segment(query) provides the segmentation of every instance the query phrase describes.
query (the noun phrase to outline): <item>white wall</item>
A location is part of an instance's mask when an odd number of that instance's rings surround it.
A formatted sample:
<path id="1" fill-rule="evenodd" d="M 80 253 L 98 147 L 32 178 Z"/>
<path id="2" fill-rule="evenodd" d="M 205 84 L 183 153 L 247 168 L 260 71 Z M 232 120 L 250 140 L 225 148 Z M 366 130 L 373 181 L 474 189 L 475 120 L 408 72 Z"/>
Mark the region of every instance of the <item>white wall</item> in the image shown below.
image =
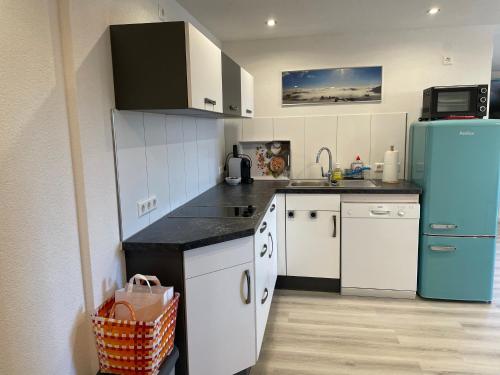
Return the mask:
<path id="1" fill-rule="evenodd" d="M 420 116 L 423 88 L 435 85 L 446 85 L 488 83 L 491 75 L 493 27 L 464 27 L 462 28 L 424 29 L 406 31 L 377 32 L 358 34 L 331 35 L 265 40 L 229 42 L 223 44 L 224 51 L 255 76 L 255 115 L 266 117 L 344 114 L 398 112 L 409 112 L 409 121 L 413 121 Z M 368 66 L 383 65 L 383 101 L 379 104 L 351 104 L 281 107 L 281 71 L 292 70 L 339 67 Z M 441 61 L 444 55 L 453 56 L 454 64 L 450 66 L 444 66 Z"/>
<path id="2" fill-rule="evenodd" d="M 2 336 L 0 343 L 0 374 L 62 374 L 89 373 L 89 328 L 86 316 L 80 259 L 72 167 L 65 96 L 60 34 L 56 1 L 27 0 L 23 1 L 2 1 L 0 8 L 0 204 L 2 215 L 0 222 L 0 321 Z"/>
<path id="3" fill-rule="evenodd" d="M 0 108 L 0 206 L 5 214 L 0 227 L 0 323 L 4 332 L 0 346 L 0 374 L 91 374 L 97 372 L 97 362 L 88 314 L 124 281 L 123 255 L 120 249 L 111 126 L 111 110 L 114 104 L 110 47 L 108 25 L 115 23 L 152 22 L 160 21 L 158 0 L 7 0 L 0 3 Z M 188 20 L 203 29 L 195 19 L 173 0 L 160 0 L 165 9 L 167 20 Z"/>
<path id="4" fill-rule="evenodd" d="M 114 122 L 118 181 L 122 229 L 122 237 L 126 239 L 137 232 L 216 184 L 219 180 L 219 167 L 223 168 L 224 147 L 221 135 L 223 124 L 221 120 L 197 118 L 182 116 L 168 116 L 157 114 L 123 111 L 115 111 Z M 158 208 L 139 218 L 137 203 L 154 196 L 157 198 Z"/>

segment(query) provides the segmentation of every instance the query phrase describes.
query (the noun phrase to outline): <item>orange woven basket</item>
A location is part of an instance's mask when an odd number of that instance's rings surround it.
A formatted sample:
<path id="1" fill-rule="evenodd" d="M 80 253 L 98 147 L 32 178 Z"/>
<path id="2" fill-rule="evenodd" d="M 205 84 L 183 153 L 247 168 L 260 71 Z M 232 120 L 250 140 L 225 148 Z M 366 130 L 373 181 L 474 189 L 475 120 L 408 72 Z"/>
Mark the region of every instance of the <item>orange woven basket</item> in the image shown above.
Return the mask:
<path id="1" fill-rule="evenodd" d="M 178 292 L 165 308 L 163 312 L 154 322 L 135 321 L 135 314 L 132 307 L 129 303 L 122 301 L 115 302 L 114 297 L 108 299 L 91 315 L 101 372 L 113 374 L 128 375 L 138 374 L 143 375 L 157 375 L 163 360 L 173 351 L 178 304 L 180 296 Z M 123 304 L 130 310 L 132 320 L 120 320 L 114 319 L 114 309 L 117 304 Z"/>

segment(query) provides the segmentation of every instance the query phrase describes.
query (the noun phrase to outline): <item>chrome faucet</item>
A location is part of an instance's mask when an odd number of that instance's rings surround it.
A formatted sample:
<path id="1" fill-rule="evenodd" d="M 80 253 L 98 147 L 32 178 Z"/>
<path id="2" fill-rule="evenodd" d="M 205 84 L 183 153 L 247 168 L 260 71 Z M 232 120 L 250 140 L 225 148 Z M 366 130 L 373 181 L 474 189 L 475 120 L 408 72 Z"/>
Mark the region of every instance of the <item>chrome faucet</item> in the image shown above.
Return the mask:
<path id="1" fill-rule="evenodd" d="M 330 182 L 331 177 L 333 173 L 333 166 L 332 155 L 331 150 L 327 147 L 321 147 L 318 152 L 316 158 L 316 163 L 320 163 L 320 157 L 322 152 L 326 150 L 328 154 L 329 160 L 329 168 L 327 173 L 325 175 L 324 170 L 322 165 L 321 167 L 321 171 L 322 177 L 326 177 Z"/>

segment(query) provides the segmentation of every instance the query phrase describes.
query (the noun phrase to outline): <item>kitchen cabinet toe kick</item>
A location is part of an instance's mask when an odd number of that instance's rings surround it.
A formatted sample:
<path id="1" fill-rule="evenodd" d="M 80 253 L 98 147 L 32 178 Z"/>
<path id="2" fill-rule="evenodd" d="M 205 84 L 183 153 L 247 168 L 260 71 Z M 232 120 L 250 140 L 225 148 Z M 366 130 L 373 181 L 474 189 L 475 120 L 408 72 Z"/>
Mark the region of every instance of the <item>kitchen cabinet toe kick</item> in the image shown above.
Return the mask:
<path id="1" fill-rule="evenodd" d="M 340 293 L 340 279 L 320 278 L 313 277 L 291 276 L 287 276 L 279 275 L 277 279 L 276 285 L 276 289 L 310 291 L 331 292 Z"/>

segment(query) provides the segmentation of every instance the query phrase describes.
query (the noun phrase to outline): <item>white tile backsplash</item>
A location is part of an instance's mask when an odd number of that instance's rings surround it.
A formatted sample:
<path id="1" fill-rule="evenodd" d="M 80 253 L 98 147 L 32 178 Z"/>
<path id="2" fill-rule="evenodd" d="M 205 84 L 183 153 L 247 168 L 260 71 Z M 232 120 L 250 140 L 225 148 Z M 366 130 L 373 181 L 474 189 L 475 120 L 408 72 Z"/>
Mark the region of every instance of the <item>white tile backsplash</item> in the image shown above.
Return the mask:
<path id="1" fill-rule="evenodd" d="M 320 148 L 324 146 L 329 148 L 332 152 L 333 156 L 333 162 L 335 163 L 337 159 L 336 155 L 337 141 L 337 130 L 338 116 L 316 116 L 314 117 L 305 117 L 305 170 L 306 178 L 319 178 L 321 177 L 319 169 L 316 166 L 316 155 Z M 328 169 L 328 156 L 326 152 L 323 152 L 321 156 L 320 162 L 326 172 Z"/>
<path id="2" fill-rule="evenodd" d="M 114 111 L 114 127 L 117 173 L 120 207 L 122 238 L 126 239 L 182 204 L 215 185 L 217 181 L 219 166 L 223 165 L 222 155 L 223 139 L 223 120 L 197 118 L 182 116 L 169 116 L 131 111 Z M 152 196 L 158 197 L 158 208 L 143 216 L 138 218 L 137 202 Z"/>
<path id="3" fill-rule="evenodd" d="M 319 169 L 315 164 L 315 157 L 320 147 L 325 146 L 332 150 L 334 162 L 339 162 L 342 168 L 350 168 L 351 163 L 358 154 L 364 163 L 374 168 L 376 162 L 383 162 L 383 153 L 393 144 L 399 149 L 401 161 L 400 178 L 404 178 L 405 152 L 407 120 L 407 113 L 384 113 L 380 114 L 364 114 L 320 116 L 260 118 L 237 120 L 233 119 L 225 120 L 225 136 L 226 152 L 231 152 L 233 143 L 246 142 L 280 140 L 291 140 L 292 178 L 319 178 Z M 326 152 L 321 158 L 321 163 L 325 168 L 329 167 Z M 375 174 L 371 172 L 370 177 L 381 178 L 381 173 Z"/>
<path id="4" fill-rule="evenodd" d="M 345 115 L 339 116 L 338 122 L 337 145 L 337 161 L 341 164 L 341 168 L 350 168 L 352 163 L 358 155 L 365 164 L 368 164 L 370 157 L 370 145 L 371 129 L 370 131 L 371 115 Z"/>
<path id="5" fill-rule="evenodd" d="M 155 221 L 170 211 L 171 204 L 170 200 L 171 194 L 170 195 L 169 172 L 167 150 L 167 136 L 165 126 L 165 116 L 157 114 L 144 113 L 144 121 L 146 152 L 147 171 L 148 183 L 148 191 L 153 193 L 157 199 L 157 209 L 150 212 L 150 223 Z"/>
<path id="6" fill-rule="evenodd" d="M 383 163 L 385 153 L 390 147 L 392 144 L 399 152 L 399 178 L 403 178 L 405 170 L 406 126 L 401 125 L 406 125 L 407 119 L 407 113 L 388 113 L 386 114 L 376 114 L 372 115 L 371 126 L 371 154 L 370 163 L 375 170 L 375 163 Z M 370 175 L 374 178 L 381 178 L 383 173 L 376 173 L 372 171 Z"/>

